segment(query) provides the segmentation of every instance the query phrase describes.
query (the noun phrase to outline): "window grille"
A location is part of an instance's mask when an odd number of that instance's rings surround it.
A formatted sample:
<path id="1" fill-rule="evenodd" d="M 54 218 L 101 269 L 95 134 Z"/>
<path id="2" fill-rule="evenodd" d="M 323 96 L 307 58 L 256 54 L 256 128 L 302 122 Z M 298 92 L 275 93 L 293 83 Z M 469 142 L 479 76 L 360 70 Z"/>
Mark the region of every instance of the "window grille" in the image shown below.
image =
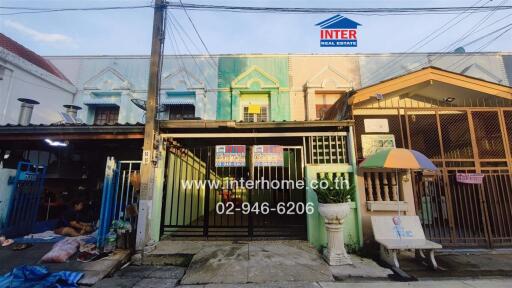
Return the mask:
<path id="1" fill-rule="evenodd" d="M 259 114 L 255 113 L 249 113 L 249 107 L 244 105 L 243 110 L 243 121 L 246 122 L 265 122 L 269 121 L 268 116 L 268 107 L 266 106 L 260 106 L 260 112 Z"/>
<path id="2" fill-rule="evenodd" d="M 349 162 L 347 148 L 347 135 L 334 135 L 332 136 L 315 136 L 305 137 L 305 142 L 307 154 L 307 164 L 332 164 L 347 163 Z"/>

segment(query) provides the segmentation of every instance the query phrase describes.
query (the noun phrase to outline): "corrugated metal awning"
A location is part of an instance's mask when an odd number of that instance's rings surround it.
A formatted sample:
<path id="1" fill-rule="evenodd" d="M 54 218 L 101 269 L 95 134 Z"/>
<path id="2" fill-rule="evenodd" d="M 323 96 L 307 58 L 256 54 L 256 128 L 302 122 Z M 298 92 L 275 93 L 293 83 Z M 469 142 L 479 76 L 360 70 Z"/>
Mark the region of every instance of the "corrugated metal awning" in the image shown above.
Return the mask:
<path id="1" fill-rule="evenodd" d="M 107 99 L 103 98 L 96 98 L 98 99 L 93 98 L 92 99 L 88 99 L 83 101 L 83 104 L 88 105 L 112 105 L 121 106 L 120 103 L 120 98 Z"/>
<path id="2" fill-rule="evenodd" d="M 167 92 L 160 100 L 160 104 L 167 105 L 182 105 L 186 104 L 195 105 L 196 103 L 196 98 L 195 93 L 179 93 Z"/>
<path id="3" fill-rule="evenodd" d="M 114 105 L 121 106 L 121 99 L 122 93 L 117 91 L 111 92 L 113 91 L 94 91 L 89 94 L 84 95 L 82 103 L 86 105 Z"/>

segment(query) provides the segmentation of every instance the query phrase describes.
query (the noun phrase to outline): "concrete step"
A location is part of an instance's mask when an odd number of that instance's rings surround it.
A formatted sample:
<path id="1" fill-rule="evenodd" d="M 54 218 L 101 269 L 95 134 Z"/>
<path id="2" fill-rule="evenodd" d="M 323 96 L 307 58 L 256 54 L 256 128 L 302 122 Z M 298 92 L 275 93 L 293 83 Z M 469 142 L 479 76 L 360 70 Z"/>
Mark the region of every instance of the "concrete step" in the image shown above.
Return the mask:
<path id="1" fill-rule="evenodd" d="M 387 280 L 389 276 L 395 274 L 392 270 L 382 267 L 372 260 L 367 258 L 363 258 L 357 255 L 351 254 L 350 256 L 353 263 L 349 265 L 333 266 L 329 266 L 335 280 L 338 281 L 356 280 L 373 281 Z"/>
<path id="2" fill-rule="evenodd" d="M 179 253 L 172 254 L 145 254 L 142 258 L 142 265 L 163 266 L 175 266 L 188 267 L 194 255 L 195 254 Z"/>

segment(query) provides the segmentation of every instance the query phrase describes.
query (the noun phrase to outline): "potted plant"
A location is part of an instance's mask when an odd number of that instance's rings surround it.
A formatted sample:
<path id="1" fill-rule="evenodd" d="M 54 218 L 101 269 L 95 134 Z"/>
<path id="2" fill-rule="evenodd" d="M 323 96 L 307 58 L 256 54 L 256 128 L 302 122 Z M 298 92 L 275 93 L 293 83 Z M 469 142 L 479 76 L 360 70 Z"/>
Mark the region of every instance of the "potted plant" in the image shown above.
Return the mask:
<path id="1" fill-rule="evenodd" d="M 354 186 L 341 181 L 334 181 L 325 175 L 324 177 L 318 179 L 318 185 L 314 190 L 317 195 L 319 206 L 318 210 L 321 216 L 324 217 L 328 241 L 327 248 L 324 249 L 323 256 L 329 265 L 343 265 L 352 263 L 348 255 L 344 246 L 343 227 L 344 218 L 350 213 L 350 198 L 354 192 Z"/>

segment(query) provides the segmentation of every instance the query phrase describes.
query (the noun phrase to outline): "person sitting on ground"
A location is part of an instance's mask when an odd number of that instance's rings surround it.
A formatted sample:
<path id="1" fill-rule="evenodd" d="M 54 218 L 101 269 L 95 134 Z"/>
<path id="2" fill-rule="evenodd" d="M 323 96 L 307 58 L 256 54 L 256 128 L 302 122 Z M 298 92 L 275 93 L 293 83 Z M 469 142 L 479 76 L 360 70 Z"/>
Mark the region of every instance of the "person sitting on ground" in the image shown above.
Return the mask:
<path id="1" fill-rule="evenodd" d="M 89 223 L 80 222 L 79 219 L 81 219 L 81 215 L 84 205 L 83 201 L 76 199 L 71 202 L 71 206 L 67 208 L 61 216 L 57 228 L 53 231 L 57 234 L 65 236 L 69 236 L 74 237 L 91 233 L 93 231 L 93 227 Z"/>

